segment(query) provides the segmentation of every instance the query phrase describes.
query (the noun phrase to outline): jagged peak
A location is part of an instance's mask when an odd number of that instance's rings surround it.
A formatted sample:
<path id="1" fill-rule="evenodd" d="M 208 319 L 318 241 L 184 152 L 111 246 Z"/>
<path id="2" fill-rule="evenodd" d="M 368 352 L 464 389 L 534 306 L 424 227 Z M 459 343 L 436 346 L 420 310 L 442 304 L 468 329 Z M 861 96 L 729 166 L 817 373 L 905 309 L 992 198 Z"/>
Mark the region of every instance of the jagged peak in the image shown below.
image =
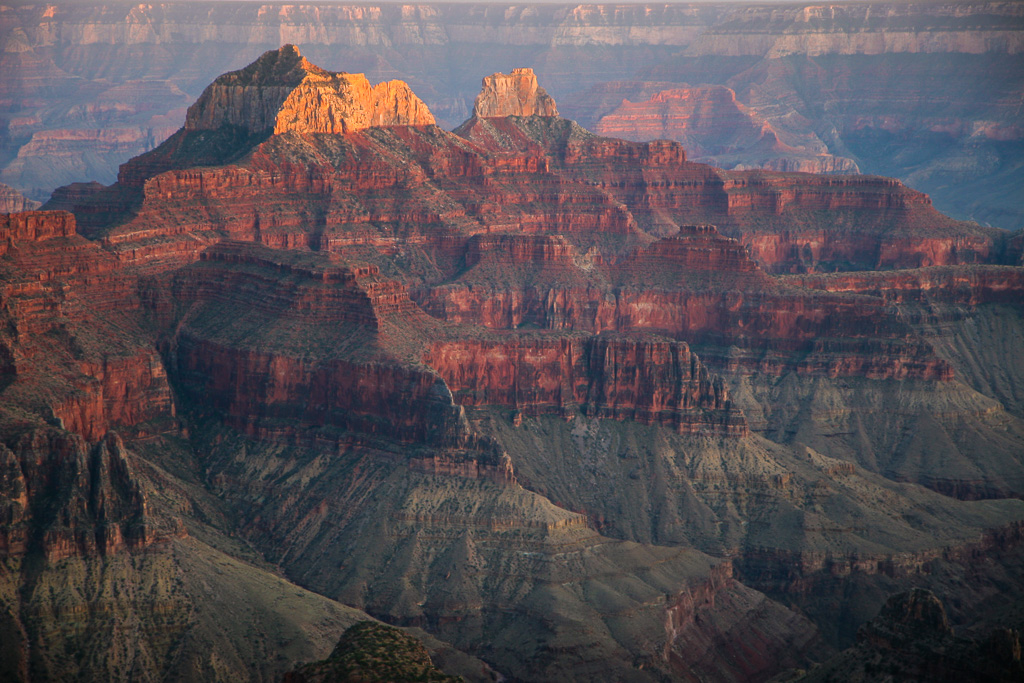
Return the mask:
<path id="1" fill-rule="evenodd" d="M 495 73 L 483 78 L 481 91 L 474 103 L 474 116 L 482 117 L 528 116 L 532 115 L 557 117 L 558 113 L 555 101 L 538 82 L 537 78 L 532 68 L 514 68 L 510 74 Z"/>
<path id="2" fill-rule="evenodd" d="M 306 76 L 312 73 L 328 75 L 326 71 L 309 62 L 294 45 L 287 44 L 275 50 L 267 51 L 249 65 L 239 70 L 223 74 L 216 79 L 213 84 L 241 86 L 298 86 Z"/>
<path id="3" fill-rule="evenodd" d="M 185 130 L 216 130 L 226 125 L 236 126 L 254 133 L 270 132 L 277 134 L 288 132 L 342 134 L 374 126 L 410 125 L 431 125 L 435 120 L 426 106 L 403 81 L 392 81 L 371 86 L 365 75 L 326 71 L 305 59 L 294 45 L 284 45 L 280 49 L 268 51 L 245 68 L 219 76 L 189 109 L 185 125 Z"/>

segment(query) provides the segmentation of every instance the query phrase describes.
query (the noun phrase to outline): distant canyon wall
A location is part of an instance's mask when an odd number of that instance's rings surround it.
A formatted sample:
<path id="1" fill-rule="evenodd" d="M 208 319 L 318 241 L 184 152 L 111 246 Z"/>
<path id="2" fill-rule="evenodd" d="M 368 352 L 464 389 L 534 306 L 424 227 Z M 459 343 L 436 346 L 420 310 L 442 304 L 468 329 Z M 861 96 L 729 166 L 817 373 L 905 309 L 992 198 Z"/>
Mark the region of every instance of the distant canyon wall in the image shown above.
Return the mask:
<path id="1" fill-rule="evenodd" d="M 0 180 L 34 200 L 45 201 L 54 188 L 75 181 L 113 182 L 119 164 L 156 146 L 180 125 L 186 108 L 218 73 L 243 66 L 264 51 L 290 42 L 324 68 L 365 74 L 371 83 L 401 78 L 422 98 L 441 126 L 451 129 L 470 115 L 482 76 L 519 67 L 532 67 L 565 115 L 600 133 L 642 140 L 666 137 L 682 141 L 692 158 L 724 167 L 823 172 L 868 172 L 895 176 L 933 196 L 938 208 L 955 216 L 1007 228 L 1024 227 L 1024 201 L 1016 196 L 1024 172 L 1018 163 L 1024 135 L 1017 110 L 1024 87 L 1024 6 L 1013 2 L 743 6 L 732 3 L 684 5 L 376 5 L 206 3 L 11 5 L 0 8 Z"/>

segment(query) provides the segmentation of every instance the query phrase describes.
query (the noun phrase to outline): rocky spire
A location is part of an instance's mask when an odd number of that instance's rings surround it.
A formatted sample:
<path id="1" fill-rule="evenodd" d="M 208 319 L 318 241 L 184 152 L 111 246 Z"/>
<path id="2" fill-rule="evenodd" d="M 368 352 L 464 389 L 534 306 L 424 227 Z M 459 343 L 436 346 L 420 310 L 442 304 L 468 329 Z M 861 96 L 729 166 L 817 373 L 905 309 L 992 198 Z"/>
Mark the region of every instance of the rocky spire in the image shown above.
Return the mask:
<path id="1" fill-rule="evenodd" d="M 537 115 L 542 116 L 558 116 L 555 100 L 539 84 L 536 76 L 531 68 L 516 68 L 510 74 L 496 73 L 483 78 L 481 91 L 474 102 L 474 115 L 478 117 L 496 117 Z"/>
<path id="2" fill-rule="evenodd" d="M 372 86 L 363 74 L 333 73 L 311 64 L 294 45 L 286 45 L 276 50 L 268 51 L 247 67 L 219 76 L 187 111 L 185 130 L 213 130 L 225 125 L 239 126 L 255 133 L 271 130 L 276 134 L 291 131 L 302 133 L 348 133 L 374 126 L 411 125 L 430 125 L 435 121 L 426 106 L 404 82 L 396 80 Z"/>

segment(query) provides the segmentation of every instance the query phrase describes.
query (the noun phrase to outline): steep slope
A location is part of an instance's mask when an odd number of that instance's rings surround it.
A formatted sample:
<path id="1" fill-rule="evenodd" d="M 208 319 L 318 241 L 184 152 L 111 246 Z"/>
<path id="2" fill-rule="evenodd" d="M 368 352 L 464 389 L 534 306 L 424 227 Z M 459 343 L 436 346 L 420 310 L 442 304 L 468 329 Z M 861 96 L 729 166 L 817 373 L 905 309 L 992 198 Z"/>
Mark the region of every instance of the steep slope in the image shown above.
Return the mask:
<path id="1" fill-rule="evenodd" d="M 63 559 L 174 556 L 144 587 L 180 566 L 200 579 L 223 552 L 243 580 L 217 613 L 236 611 L 244 632 L 227 627 L 187 593 L 194 629 L 173 632 L 194 654 L 166 665 L 169 641 L 103 640 L 104 646 L 150 652 L 140 671 L 189 670 L 227 677 L 276 675 L 338 635 L 306 626 L 291 646 L 252 634 L 293 633 L 309 609 L 329 622 L 337 601 L 397 625 L 423 628 L 469 654 L 449 658 L 487 678 L 478 656 L 511 678 L 569 680 L 762 680 L 843 645 L 889 593 L 926 579 L 989 620 L 1020 575 L 1024 421 L 998 398 L 1018 396 L 1017 375 L 955 374 L 983 358 L 1012 363 L 1005 338 L 980 357 L 953 352 L 996 307 L 1018 314 L 1022 281 L 1010 241 L 997 232 L 943 217 L 924 196 L 886 178 L 729 171 L 691 162 L 676 142 L 637 143 L 595 136 L 559 116 L 531 73 L 485 77 L 482 110 L 450 134 L 426 122 L 405 85 L 386 87 L 388 118 L 374 119 L 376 96 L 360 79 L 320 70 L 287 46 L 217 80 L 189 111 L 186 127 L 153 151 L 125 165 L 113 187 L 72 185 L 50 202 L 76 211 L 14 214 L 1 223 L 4 309 L 2 414 L 8 476 L 6 544 L 34 565 L 12 579 L 21 666 L 88 672 L 89 662 L 29 661 L 38 634 L 18 596 Z M 284 607 L 275 597 L 292 584 L 267 574 L 268 565 L 319 596 Z M 244 600 L 247 590 L 264 591 L 268 602 Z"/>
<path id="2" fill-rule="evenodd" d="M 724 86 L 675 87 L 669 84 L 628 82 L 603 84 L 574 97 L 571 111 L 591 112 L 583 123 L 602 135 L 638 141 L 666 138 L 681 142 L 695 160 L 721 167 L 738 169 L 761 168 L 778 171 L 824 173 L 855 173 L 859 170 L 854 160 L 830 154 L 827 146 L 810 131 L 789 129 L 781 135 L 762 115 L 737 101 L 735 92 Z M 636 102 L 623 98 L 614 108 L 601 106 L 613 93 L 639 98 Z"/>
<path id="3" fill-rule="evenodd" d="M 895 176 L 933 196 L 941 209 L 957 217 L 1009 228 L 1021 227 L 1019 126 L 1021 11 L 1017 2 L 800 4 L 785 8 L 730 3 L 689 5 L 548 5 L 541 7 L 462 3 L 452 7 L 408 8 L 373 4 L 339 7 L 330 4 L 225 6 L 200 2 L 161 4 L 85 4 L 6 8 L 0 21 L 0 61 L 4 135 L 0 137 L 0 180 L 43 202 L 54 187 L 74 181 L 114 181 L 117 165 L 158 144 L 183 121 L 184 109 L 222 70 L 242 67 L 263 52 L 291 42 L 320 64 L 340 61 L 376 82 L 399 78 L 411 84 L 446 128 L 470 115 L 482 75 L 516 64 L 532 68 L 563 106 L 563 112 L 591 129 L 606 108 L 609 91 L 624 92 L 610 103 L 613 110 L 626 98 L 640 106 L 661 91 L 719 85 L 735 92 L 739 102 L 767 121 L 785 148 L 768 153 L 758 145 L 715 157 L 714 164 L 731 168 L 765 167 L 781 170 L 852 171 L 854 163 L 865 172 Z"/>
<path id="4" fill-rule="evenodd" d="M 0 391 L 0 587 L 3 678 L 13 680 L 160 680 L 168 676 L 185 680 L 274 679 L 297 662 L 323 656 L 344 627 L 368 615 L 299 588 L 285 580 L 230 536 L 233 526 L 224 509 L 199 483 L 176 411 L 167 376 L 137 294 L 137 278 L 120 270 L 106 252 L 76 234 L 73 215 L 56 212 L 32 212 L 0 216 L 3 316 L 3 382 Z"/>
<path id="5" fill-rule="evenodd" d="M 1020 655 L 1020 636 L 1018 630 L 996 629 L 983 641 L 954 636 L 941 602 L 930 592 L 920 588 L 891 597 L 877 616 L 860 629 L 855 646 L 804 675 L 788 679 L 795 681 L 821 681 L 839 678 L 849 681 L 877 681 L 897 679 L 907 681 L 1010 681 L 1019 679 L 1024 673 Z"/>
<path id="6" fill-rule="evenodd" d="M 288 683 L 326 683 L 352 681 L 406 681 L 453 682 L 463 679 L 445 675 L 435 667 L 423 645 L 398 629 L 368 621 L 357 624 L 349 628 L 326 660 L 308 665 L 294 672 L 287 673 L 284 680 Z"/>
<path id="7" fill-rule="evenodd" d="M 812 131 L 836 154 L 853 158 L 864 172 L 892 175 L 933 196 L 941 211 L 1010 229 L 1021 227 L 1021 205 L 1014 189 L 1020 182 L 1020 128 L 1017 107 L 1024 80 L 1019 58 L 1024 38 L 1020 5 L 994 2 L 963 5 L 829 5 L 781 8 L 751 7 L 737 11 L 707 31 L 674 58 L 640 71 L 643 80 L 728 85 L 740 100 L 763 115 L 780 133 Z"/>

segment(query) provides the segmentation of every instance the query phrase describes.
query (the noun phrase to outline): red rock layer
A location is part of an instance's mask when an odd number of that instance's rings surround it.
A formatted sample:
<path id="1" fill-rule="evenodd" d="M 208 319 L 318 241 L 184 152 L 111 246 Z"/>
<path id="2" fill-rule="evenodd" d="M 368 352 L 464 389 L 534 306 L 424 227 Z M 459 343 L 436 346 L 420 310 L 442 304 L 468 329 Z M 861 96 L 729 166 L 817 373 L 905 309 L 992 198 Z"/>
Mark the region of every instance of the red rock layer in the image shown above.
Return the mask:
<path id="1" fill-rule="evenodd" d="M 576 253 L 571 243 L 563 235 L 544 235 L 489 234 L 474 236 L 468 240 L 465 253 L 465 264 L 468 269 L 482 263 L 496 263 L 514 265 L 570 266 L 574 264 Z"/>
<path id="2" fill-rule="evenodd" d="M 722 236 L 714 225 L 686 225 L 681 227 L 676 235 L 656 241 L 636 254 L 627 267 L 646 270 L 647 272 L 670 273 L 677 276 L 686 273 L 712 271 L 736 275 L 754 273 L 760 269 L 751 258 L 746 248 L 736 240 Z"/>
<path id="3" fill-rule="evenodd" d="M 504 405 L 532 412 L 576 413 L 665 425 L 684 433 L 745 434 L 743 414 L 732 407 L 723 384 L 711 376 L 684 343 L 643 338 L 557 336 L 521 337 L 480 336 L 475 331 L 452 328 L 430 332 L 437 325 L 421 315 L 401 285 L 379 279 L 375 267 L 329 266 L 322 257 L 302 266 L 299 257 L 234 242 L 213 248 L 196 264 L 176 274 L 169 295 L 189 312 L 167 346 L 174 361 L 173 370 L 190 395 L 222 410 L 231 425 L 253 435 L 280 438 L 317 426 L 446 447 L 461 447 L 471 438 L 459 406 Z M 515 241 L 529 247 L 525 256 L 568 252 L 563 242 L 526 236 Z M 431 369 L 417 364 L 421 357 Z"/>
<path id="4" fill-rule="evenodd" d="M 710 222 L 745 245 L 764 268 L 779 272 L 940 265 L 984 261 L 997 252 L 995 232 L 950 220 L 937 213 L 926 196 L 890 179 L 867 176 L 815 176 L 754 171 L 721 171 L 688 161 L 681 145 L 669 142 L 634 143 L 593 136 L 571 123 L 554 117 L 472 118 L 452 136 L 433 128 L 371 128 L 347 135 L 275 135 L 263 142 L 221 130 L 218 142 L 201 149 L 185 130 L 154 151 L 124 166 L 118 187 L 104 194 L 115 226 L 103 236 L 128 261 L 161 269 L 191 261 L 207 242 L 224 237 L 257 241 L 274 247 L 343 250 L 352 245 L 397 248 L 397 240 L 410 240 L 457 259 L 468 236 L 480 232 L 535 232 L 568 234 L 585 251 L 599 244 L 606 255 L 647 233 L 666 237 L 681 225 Z M 89 215 L 102 214 L 102 201 L 84 203 Z M 179 169 L 200 162 L 209 167 Z M 134 216 L 119 220 L 127 207 Z"/>
<path id="5" fill-rule="evenodd" d="M 536 76 L 531 68 L 515 68 L 510 74 L 496 73 L 483 78 L 481 91 L 475 100 L 473 114 L 479 117 L 538 116 L 558 116 L 555 100 L 539 85 Z"/>
<path id="6" fill-rule="evenodd" d="M 525 325 L 546 329 L 604 332 L 649 331 L 700 345 L 704 359 L 735 372 L 799 373 L 884 378 L 950 379 L 953 371 L 903 322 L 892 317 L 885 302 L 877 297 L 831 294 L 780 286 L 760 271 L 737 241 L 720 236 L 712 226 L 685 226 L 675 237 L 660 240 L 609 264 L 593 259 L 572 259 L 554 249 L 519 250 L 511 245 L 503 261 L 497 256 L 467 259 L 468 270 L 455 281 L 419 292 L 416 299 L 429 313 L 450 322 L 482 324 L 493 329 L 516 329 Z"/>
<path id="7" fill-rule="evenodd" d="M 230 424 L 251 435 L 281 437 L 320 427 L 442 446 L 463 446 L 469 437 L 460 406 L 455 405 L 442 379 L 428 369 L 402 360 L 402 340 L 397 336 L 378 342 L 378 336 L 391 318 L 413 327 L 419 313 L 400 284 L 381 281 L 372 265 L 361 268 L 327 265 L 321 260 L 308 265 L 286 253 L 232 243 L 214 248 L 201 262 L 174 275 L 169 296 L 188 314 L 167 343 L 175 374 L 189 398 L 222 411 Z"/>
<path id="8" fill-rule="evenodd" d="M 343 360 L 317 362 L 282 354 L 217 344 L 184 330 L 176 340 L 174 371 L 196 399 L 202 395 L 204 404 L 223 412 L 228 424 L 250 435 L 278 440 L 313 427 L 375 435 L 391 440 L 422 443 L 438 446 L 459 446 L 467 436 L 460 408 L 452 402 L 451 395 L 438 375 L 394 362 L 361 363 Z"/>
<path id="9" fill-rule="evenodd" d="M 757 118 L 749 109 L 737 102 L 735 92 L 725 86 L 705 86 L 692 88 L 681 87 L 662 90 L 643 102 L 634 102 L 624 99 L 616 109 L 600 119 L 594 129 L 600 135 L 638 141 L 660 139 L 670 139 L 680 141 L 692 156 L 703 156 L 757 145 L 770 129 L 767 123 Z"/>
<path id="10" fill-rule="evenodd" d="M 0 491 L 3 495 L 0 505 L 0 558 L 21 557 L 32 550 L 40 550 L 48 562 L 54 563 L 71 556 L 96 556 L 146 548 L 166 538 L 167 533 L 159 531 L 149 516 L 146 496 L 119 437 L 112 433 L 91 448 L 76 435 L 41 429 L 24 433 L 10 448 L 0 444 Z M 176 526 L 169 532 L 181 536 L 185 532 Z"/>
<path id="11" fill-rule="evenodd" d="M 891 318 L 882 302 L 876 299 L 774 292 L 671 291 L 624 289 L 612 292 L 602 288 L 498 290 L 445 287 L 432 291 L 432 298 L 424 300 L 425 309 L 451 322 L 483 324 L 500 330 L 530 324 L 544 328 L 600 331 L 647 331 L 687 340 L 700 345 L 704 359 L 727 371 L 781 374 L 788 372 L 832 376 L 864 376 L 875 379 L 908 378 L 947 380 L 953 377 L 950 364 L 936 357 L 928 343 L 916 337 L 904 323 Z"/>
<path id="12" fill-rule="evenodd" d="M 998 232 L 954 221 L 936 212 L 927 196 L 908 188 L 896 180 L 871 176 L 815 176 L 754 171 L 720 171 L 696 164 L 686 164 L 682 149 L 673 143 L 659 142 L 644 155 L 639 144 L 597 138 L 569 144 L 564 154 L 567 174 L 591 181 L 628 206 L 640 224 L 649 229 L 666 215 L 677 223 L 713 221 L 723 232 L 749 246 L 753 257 L 766 269 L 783 272 L 796 269 L 870 269 L 983 262 L 995 254 Z"/>
<path id="13" fill-rule="evenodd" d="M 0 341 L 12 381 L 0 398 L 42 407 L 65 427 L 91 441 L 99 440 L 114 426 L 136 426 L 155 418 L 173 415 L 173 406 L 164 368 L 155 350 L 146 344 L 146 335 L 124 315 L 140 304 L 135 294 L 135 279 L 117 270 L 117 261 L 75 233 L 75 218 L 66 212 L 27 212 L 0 217 L 0 261 L 7 270 L 0 292 L 7 328 Z"/>
<path id="14" fill-rule="evenodd" d="M 577 408 L 587 415 L 665 425 L 681 433 L 713 433 L 742 436 L 747 432 L 742 412 L 733 408 L 724 384 L 712 376 L 685 343 L 644 338 L 601 335 L 586 338 L 542 335 L 515 336 L 495 341 L 457 341 L 434 344 L 424 360 L 440 374 L 451 389 L 456 402 L 465 405 L 507 405 L 531 414 L 550 413 L 571 415 Z"/>
<path id="15" fill-rule="evenodd" d="M 1018 267 L 1004 266 L 966 266 L 925 268 L 890 272 L 871 272 L 787 277 L 787 282 L 797 283 L 801 286 L 831 292 L 856 292 L 882 298 L 888 302 L 899 303 L 919 301 L 938 301 L 972 305 L 997 302 L 1015 303 L 1024 300 L 1024 270 Z"/>
<path id="16" fill-rule="evenodd" d="M 402 125 L 431 125 L 435 121 L 424 103 L 402 81 L 392 81 L 372 87 L 362 74 L 331 73 L 309 63 L 293 45 L 285 45 L 281 49 L 269 51 L 244 69 L 222 75 L 209 86 L 186 114 L 185 131 L 212 131 L 227 125 L 243 128 L 253 133 L 272 131 L 276 134 L 288 132 L 342 134 L 373 126 Z"/>

